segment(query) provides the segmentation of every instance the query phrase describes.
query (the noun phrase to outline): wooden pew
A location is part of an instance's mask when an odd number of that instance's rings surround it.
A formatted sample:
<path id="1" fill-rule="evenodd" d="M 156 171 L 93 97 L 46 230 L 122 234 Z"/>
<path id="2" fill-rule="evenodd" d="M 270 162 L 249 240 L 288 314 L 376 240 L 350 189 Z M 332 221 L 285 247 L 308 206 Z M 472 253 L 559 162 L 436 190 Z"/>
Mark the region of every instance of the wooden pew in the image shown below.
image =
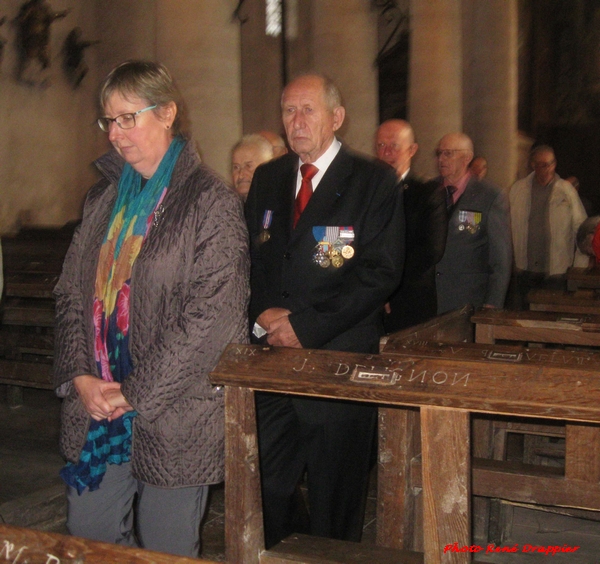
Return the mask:
<path id="1" fill-rule="evenodd" d="M 8 400 L 13 407 L 22 404 L 22 387 L 52 388 L 52 374 L 54 307 L 52 291 L 58 280 L 64 259 L 74 232 L 75 224 L 71 223 L 61 228 L 30 228 L 21 230 L 17 235 L 2 237 L 5 288 L 0 317 L 0 384 L 8 384 Z"/>
<path id="2" fill-rule="evenodd" d="M 557 503 L 600 510 L 600 484 L 580 480 L 591 464 L 581 451 L 574 459 L 574 467 L 564 476 L 549 475 L 544 485 L 529 495 L 515 485 L 523 480 L 533 480 L 524 465 L 513 467 L 502 461 L 470 459 L 470 413 L 535 417 L 596 424 L 600 422 L 600 381 L 597 377 L 600 359 L 596 356 L 577 358 L 532 358 L 520 348 L 492 345 L 422 343 L 418 345 L 403 344 L 389 338 L 381 355 L 375 355 L 243 345 L 229 345 L 212 374 L 212 383 L 226 386 L 226 547 L 228 562 L 258 563 L 291 562 L 264 548 L 253 390 L 370 402 L 384 406 L 392 413 L 408 408 L 418 408 L 420 412 L 422 459 L 413 459 L 411 482 L 423 488 L 423 532 L 425 561 L 434 564 L 444 561 L 444 548 L 457 542 L 460 547 L 470 545 L 472 477 L 473 492 L 483 496 L 498 497 L 510 493 L 510 499 L 530 500 L 532 496 L 546 496 L 543 501 L 554 501 L 551 487 L 561 492 Z M 378 514 L 378 544 L 399 549 L 403 535 L 404 491 L 397 491 L 395 497 L 385 479 L 397 472 L 402 455 L 397 446 L 397 431 L 393 416 L 380 425 L 379 465 L 389 469 L 380 473 L 378 504 L 385 505 Z M 452 562 L 470 562 L 469 553 L 452 554 Z M 398 550 L 397 562 L 410 561 L 414 553 Z M 597 456 L 592 440 L 592 460 Z M 310 545 L 302 548 L 310 555 Z"/>
<path id="3" fill-rule="evenodd" d="M 582 268 L 572 267 L 567 270 L 567 290 L 573 292 L 579 289 L 600 289 L 600 267 L 596 266 L 592 268 Z"/>
<path id="4" fill-rule="evenodd" d="M 567 483 L 585 484 L 592 491 L 600 481 L 600 427 L 577 424 L 557 425 L 540 425 L 540 421 L 488 421 L 487 429 L 483 423 L 478 434 L 482 450 L 496 459 L 503 459 L 508 432 L 525 434 L 525 450 L 534 443 L 534 438 L 543 436 L 565 437 L 565 467 L 564 474 Z M 591 347 L 600 347 L 600 333 L 598 329 L 599 316 L 575 314 L 559 314 L 544 312 L 513 312 L 497 311 L 480 311 L 471 317 L 476 326 L 476 341 L 480 343 L 494 343 L 499 339 L 514 341 L 576 345 Z M 599 360 L 600 352 L 537 348 L 524 350 L 523 354 L 532 359 L 538 358 L 553 362 L 579 362 L 600 367 Z M 565 505 L 559 487 L 551 498 L 555 502 L 529 501 L 543 505 Z M 537 485 L 542 488 L 546 485 L 543 480 L 536 480 Z M 587 509 L 600 510 L 595 505 Z M 506 496 L 497 496 L 506 499 L 512 499 Z"/>
<path id="5" fill-rule="evenodd" d="M 529 291 L 528 300 L 530 304 L 530 310 L 535 311 L 555 312 L 560 313 L 582 315 L 600 315 L 600 295 L 596 290 L 590 289 L 580 289 L 574 292 L 566 292 L 541 289 Z"/>
<path id="6" fill-rule="evenodd" d="M 600 316 L 592 315 L 553 313 L 549 312 L 490 310 L 480 310 L 472 316 L 471 321 L 476 324 L 475 337 L 476 342 L 485 343 L 494 343 L 498 340 L 547 343 L 596 347 L 600 346 Z"/>
<path id="7" fill-rule="evenodd" d="M 214 564 L 214 561 L 188 558 L 152 551 L 93 541 L 81 538 L 0 524 L 0 561 L 15 564 L 77 564 L 85 562 L 89 564 Z"/>

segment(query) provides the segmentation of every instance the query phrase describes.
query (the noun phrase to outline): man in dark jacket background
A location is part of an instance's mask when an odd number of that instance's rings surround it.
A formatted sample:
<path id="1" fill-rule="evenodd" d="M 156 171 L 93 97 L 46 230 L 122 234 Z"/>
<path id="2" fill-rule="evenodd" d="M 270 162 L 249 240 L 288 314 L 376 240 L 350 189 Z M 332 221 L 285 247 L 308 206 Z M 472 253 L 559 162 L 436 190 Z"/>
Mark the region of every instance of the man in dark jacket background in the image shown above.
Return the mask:
<path id="1" fill-rule="evenodd" d="M 391 333 L 427 321 L 437 315 L 437 303 L 435 273 L 435 266 L 443 256 L 446 240 L 448 222 L 447 218 L 445 192 L 438 183 L 425 184 L 411 173 L 411 162 L 418 149 L 413 129 L 407 121 L 392 118 L 382 123 L 376 132 L 375 147 L 378 158 L 394 168 L 399 182 L 399 189 L 404 198 L 404 208 L 406 220 L 406 248 L 402 282 L 390 297 L 386 309 L 384 323 L 386 332 Z"/>

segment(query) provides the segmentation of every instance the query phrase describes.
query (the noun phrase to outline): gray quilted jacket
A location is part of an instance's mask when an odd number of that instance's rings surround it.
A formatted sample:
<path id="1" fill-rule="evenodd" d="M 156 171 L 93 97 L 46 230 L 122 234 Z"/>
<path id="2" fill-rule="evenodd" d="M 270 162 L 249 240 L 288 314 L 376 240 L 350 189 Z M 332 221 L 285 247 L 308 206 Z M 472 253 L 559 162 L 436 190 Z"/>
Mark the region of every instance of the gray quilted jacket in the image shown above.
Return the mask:
<path id="1" fill-rule="evenodd" d="M 176 164 L 170 186 L 133 268 L 130 299 L 130 347 L 134 369 L 122 386 L 122 393 L 138 413 L 133 428 L 132 467 L 135 478 L 155 486 L 173 488 L 216 483 L 223 480 L 224 444 L 223 391 L 211 386 L 208 377 L 225 346 L 231 342 L 247 342 L 247 317 L 249 264 L 246 231 L 240 199 L 217 175 L 199 161 L 192 144 L 188 142 Z M 65 459 L 76 462 L 84 445 L 90 419 L 71 381 L 76 375 L 99 375 L 94 359 L 93 292 L 99 251 L 115 200 L 124 161 L 112 150 L 95 162 L 104 177 L 91 188 L 86 200 L 82 221 L 68 252 L 60 279 L 54 291 L 56 302 L 56 326 L 54 380 L 57 393 L 63 397 L 60 449 Z"/>

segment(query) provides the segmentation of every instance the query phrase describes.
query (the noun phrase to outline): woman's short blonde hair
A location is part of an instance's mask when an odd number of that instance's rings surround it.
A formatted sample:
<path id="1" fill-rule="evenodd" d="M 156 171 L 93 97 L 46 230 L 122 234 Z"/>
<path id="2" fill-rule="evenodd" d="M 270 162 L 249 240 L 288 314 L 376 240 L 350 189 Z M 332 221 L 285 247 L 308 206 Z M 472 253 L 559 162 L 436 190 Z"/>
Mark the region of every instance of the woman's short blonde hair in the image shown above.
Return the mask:
<path id="1" fill-rule="evenodd" d="M 187 139 L 191 137 L 189 121 L 186 107 L 180 92 L 169 72 L 163 65 L 149 61 L 133 60 L 122 63 L 113 69 L 101 84 L 99 98 L 101 106 L 104 110 L 109 99 L 116 92 L 125 98 L 136 97 L 144 100 L 150 105 L 156 105 L 155 112 L 160 112 L 161 108 L 173 101 L 178 109 L 172 126 L 173 135 L 180 135 Z"/>

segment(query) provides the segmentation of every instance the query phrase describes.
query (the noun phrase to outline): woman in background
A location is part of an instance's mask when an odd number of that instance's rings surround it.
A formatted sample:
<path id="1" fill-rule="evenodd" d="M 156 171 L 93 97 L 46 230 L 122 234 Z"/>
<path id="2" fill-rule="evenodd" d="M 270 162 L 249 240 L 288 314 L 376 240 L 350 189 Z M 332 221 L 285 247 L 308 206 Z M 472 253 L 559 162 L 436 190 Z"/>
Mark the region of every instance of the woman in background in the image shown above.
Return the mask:
<path id="1" fill-rule="evenodd" d="M 208 376 L 227 343 L 247 341 L 248 264 L 247 243 L 241 201 L 212 170 L 201 164 L 188 135 L 182 99 L 166 68 L 153 62 L 131 61 L 114 68 L 101 86 L 100 99 L 103 115 L 98 121 L 114 148 L 96 162 L 102 177 L 88 193 L 81 223 L 68 252 L 56 290 L 56 337 L 55 386 L 63 401 L 60 446 L 68 463 L 61 473 L 68 486 L 68 528 L 73 535 L 194 557 L 198 555 L 200 522 L 205 508 L 209 485 L 223 481 L 224 435 L 223 392 L 210 385 Z M 134 531 L 134 495 L 137 499 Z"/>

